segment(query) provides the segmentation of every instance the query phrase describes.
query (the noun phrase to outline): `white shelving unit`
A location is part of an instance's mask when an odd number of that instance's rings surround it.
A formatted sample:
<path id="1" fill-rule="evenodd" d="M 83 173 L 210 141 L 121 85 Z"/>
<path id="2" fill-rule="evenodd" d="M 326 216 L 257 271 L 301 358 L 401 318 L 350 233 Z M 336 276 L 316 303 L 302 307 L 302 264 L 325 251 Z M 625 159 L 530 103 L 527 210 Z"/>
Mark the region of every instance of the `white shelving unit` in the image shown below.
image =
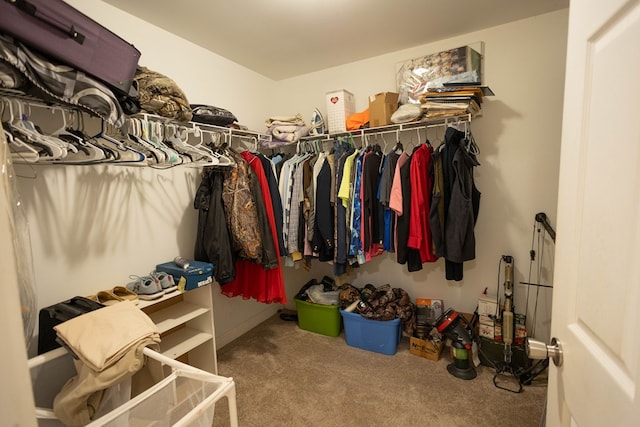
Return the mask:
<path id="1" fill-rule="evenodd" d="M 217 375 L 217 360 L 215 340 L 215 332 L 213 316 L 213 305 L 210 285 L 187 291 L 176 291 L 165 295 L 161 298 L 151 301 L 139 301 L 139 308 L 148 315 L 157 326 L 161 336 L 160 353 L 169 358 L 181 361 L 197 368 Z"/>

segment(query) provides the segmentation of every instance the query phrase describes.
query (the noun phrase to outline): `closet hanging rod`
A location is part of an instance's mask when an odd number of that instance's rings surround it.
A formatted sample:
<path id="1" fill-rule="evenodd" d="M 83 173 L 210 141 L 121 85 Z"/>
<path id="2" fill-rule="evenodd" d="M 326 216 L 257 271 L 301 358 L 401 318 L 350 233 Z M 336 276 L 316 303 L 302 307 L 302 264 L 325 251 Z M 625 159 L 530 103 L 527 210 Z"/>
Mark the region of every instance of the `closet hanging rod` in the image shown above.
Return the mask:
<path id="1" fill-rule="evenodd" d="M 382 127 L 367 128 L 356 131 L 366 135 L 373 134 L 391 133 L 398 131 L 406 131 L 413 130 L 417 128 L 430 128 L 434 127 L 447 126 L 458 123 L 465 122 L 471 122 L 472 117 L 471 114 L 465 114 L 461 115 L 449 116 L 427 119 L 419 121 L 381 126 Z"/>
<path id="2" fill-rule="evenodd" d="M 466 114 L 428 119 L 421 121 L 388 125 L 379 127 L 354 130 L 320 135 L 308 136 L 300 138 L 301 141 L 330 140 L 341 137 L 346 136 L 358 137 L 362 138 L 366 135 L 380 135 L 390 133 L 395 133 L 424 128 L 426 129 L 443 126 L 447 126 L 465 122 L 471 122 L 472 114 Z"/>

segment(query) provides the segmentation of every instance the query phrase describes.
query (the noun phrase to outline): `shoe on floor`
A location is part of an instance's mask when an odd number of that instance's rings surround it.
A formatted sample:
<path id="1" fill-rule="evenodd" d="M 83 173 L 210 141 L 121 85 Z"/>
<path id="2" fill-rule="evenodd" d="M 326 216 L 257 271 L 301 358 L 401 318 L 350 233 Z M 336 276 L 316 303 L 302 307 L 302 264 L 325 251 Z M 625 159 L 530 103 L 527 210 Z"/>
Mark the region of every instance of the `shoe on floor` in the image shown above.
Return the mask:
<path id="1" fill-rule="evenodd" d="M 282 309 L 283 310 L 279 310 L 279 315 L 280 319 L 288 321 L 298 321 L 298 319 L 297 312 L 292 310 Z"/>
<path id="2" fill-rule="evenodd" d="M 156 279 L 160 284 L 162 289 L 165 293 L 169 293 L 174 291 L 178 289 L 178 287 L 174 280 L 173 276 L 167 273 L 155 270 L 150 273 L 150 277 Z"/>
<path id="3" fill-rule="evenodd" d="M 137 294 L 138 298 L 141 300 L 154 300 L 162 297 L 164 293 L 158 280 L 149 276 L 141 277 L 135 276 L 131 276 L 131 278 L 135 280 L 126 285 L 127 289 Z"/>

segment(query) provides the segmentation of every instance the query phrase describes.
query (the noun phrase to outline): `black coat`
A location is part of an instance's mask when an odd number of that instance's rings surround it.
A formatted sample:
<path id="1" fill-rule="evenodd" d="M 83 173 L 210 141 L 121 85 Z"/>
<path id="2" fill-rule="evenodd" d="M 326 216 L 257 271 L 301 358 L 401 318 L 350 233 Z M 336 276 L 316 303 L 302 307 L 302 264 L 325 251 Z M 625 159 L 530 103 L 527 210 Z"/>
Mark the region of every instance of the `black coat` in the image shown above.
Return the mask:
<path id="1" fill-rule="evenodd" d="M 202 180 L 196 194 L 194 201 L 194 208 L 198 210 L 198 224 L 194 254 L 195 260 L 214 264 L 214 276 L 220 285 L 234 281 L 236 274 L 234 261 L 223 206 L 222 195 L 223 181 L 224 177 L 223 172 L 209 169 L 204 171 Z"/>
<path id="2" fill-rule="evenodd" d="M 325 160 L 317 177 L 316 198 L 316 209 L 314 229 L 314 233 L 312 243 L 313 252 L 317 252 L 319 261 L 333 261 L 334 257 L 334 210 L 331 201 L 331 191 L 332 173 L 331 168 L 327 160 Z"/>

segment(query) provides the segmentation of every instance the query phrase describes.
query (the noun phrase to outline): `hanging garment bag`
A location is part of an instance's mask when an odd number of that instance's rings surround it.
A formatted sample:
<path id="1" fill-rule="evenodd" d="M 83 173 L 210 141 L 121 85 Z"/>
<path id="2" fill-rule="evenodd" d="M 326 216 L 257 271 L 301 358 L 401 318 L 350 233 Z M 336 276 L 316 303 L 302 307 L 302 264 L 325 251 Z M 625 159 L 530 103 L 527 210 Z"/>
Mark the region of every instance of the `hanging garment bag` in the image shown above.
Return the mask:
<path id="1" fill-rule="evenodd" d="M 104 307 L 104 305 L 84 297 L 76 296 L 66 301 L 60 302 L 48 307 L 42 308 L 39 312 L 38 339 L 38 348 L 37 353 L 41 354 L 62 346 L 56 339 L 57 334 L 53 327 L 70 319 L 91 311 Z"/>
<path id="2" fill-rule="evenodd" d="M 59 0 L 0 0 L 0 31 L 12 36 L 19 41 L 43 54 L 84 72 L 90 74 L 124 95 L 132 94 L 132 84 L 140 56 L 140 52 L 135 47 L 63 1 Z"/>

